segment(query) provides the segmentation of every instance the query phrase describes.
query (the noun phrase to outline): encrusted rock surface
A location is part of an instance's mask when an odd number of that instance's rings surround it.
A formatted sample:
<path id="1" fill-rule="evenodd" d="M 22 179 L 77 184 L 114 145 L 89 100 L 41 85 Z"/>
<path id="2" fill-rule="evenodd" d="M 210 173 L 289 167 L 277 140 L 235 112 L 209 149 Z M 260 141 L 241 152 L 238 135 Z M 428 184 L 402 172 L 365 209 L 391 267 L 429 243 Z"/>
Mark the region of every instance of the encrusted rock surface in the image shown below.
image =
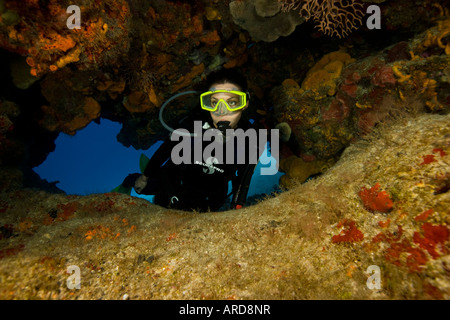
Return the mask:
<path id="1" fill-rule="evenodd" d="M 240 210 L 199 214 L 164 209 L 139 199 L 115 193 L 84 196 L 70 196 L 49 194 L 42 191 L 26 190 L 0 194 L 0 299 L 120 299 L 125 296 L 134 299 L 450 299 L 449 258 L 449 219 L 450 195 L 448 191 L 450 142 L 449 115 L 419 115 L 415 117 L 401 117 L 389 125 L 381 126 L 366 138 L 350 146 L 336 165 L 321 176 L 258 204 Z M 377 184 L 393 202 L 388 213 L 367 210 L 358 193 Z M 368 289 L 366 269 L 374 265 L 380 268 L 381 289 Z M 80 289 L 68 289 L 67 281 L 72 275 L 66 272 L 71 265 L 80 269 Z"/>

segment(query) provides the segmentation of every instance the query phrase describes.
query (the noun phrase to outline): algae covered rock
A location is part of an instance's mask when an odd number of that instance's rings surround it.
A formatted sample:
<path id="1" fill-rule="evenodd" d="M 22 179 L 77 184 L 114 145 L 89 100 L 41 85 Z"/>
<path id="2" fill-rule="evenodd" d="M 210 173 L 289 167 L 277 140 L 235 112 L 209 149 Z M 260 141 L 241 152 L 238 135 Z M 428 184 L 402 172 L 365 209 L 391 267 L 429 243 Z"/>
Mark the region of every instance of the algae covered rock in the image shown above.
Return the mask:
<path id="1" fill-rule="evenodd" d="M 31 190 L 0 193 L 0 279 L 0 298 L 5 299 L 118 299 L 125 297 L 133 299 L 450 299 L 450 283 L 445 266 L 449 263 L 449 193 L 442 188 L 448 181 L 448 158 L 450 153 L 448 115 L 421 115 L 414 118 L 401 118 L 394 124 L 379 128 L 367 137 L 346 149 L 339 161 L 322 175 L 277 196 L 240 210 L 199 214 L 165 209 L 149 203 L 145 200 L 115 193 L 81 196 L 68 196 Z M 360 191 L 377 184 L 392 198 L 392 209 L 387 213 L 367 210 L 359 195 Z M 368 282 L 373 270 L 378 270 L 378 285 Z M 78 270 L 79 289 L 75 289 L 74 270 Z"/>

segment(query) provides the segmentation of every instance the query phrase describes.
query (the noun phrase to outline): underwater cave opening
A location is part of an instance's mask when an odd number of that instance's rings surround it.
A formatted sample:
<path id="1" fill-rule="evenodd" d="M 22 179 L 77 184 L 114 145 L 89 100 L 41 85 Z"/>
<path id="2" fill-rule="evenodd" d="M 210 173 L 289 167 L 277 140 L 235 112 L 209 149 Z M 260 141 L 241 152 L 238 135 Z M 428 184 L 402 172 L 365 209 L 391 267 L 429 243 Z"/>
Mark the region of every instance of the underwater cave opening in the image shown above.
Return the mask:
<path id="1" fill-rule="evenodd" d="M 122 124 L 101 118 L 100 124 L 93 121 L 83 129 L 79 130 L 73 137 L 61 132 L 55 141 L 55 150 L 49 154 L 43 163 L 33 169 L 41 178 L 51 182 L 55 182 L 57 187 L 68 194 L 85 195 L 109 192 L 122 183 L 123 179 L 130 173 L 140 172 L 139 161 L 141 153 L 150 158 L 163 142 L 159 141 L 146 150 L 137 150 L 133 147 L 126 147 L 116 140 L 117 134 L 121 131 Z M 255 170 L 250 186 L 248 197 L 248 205 L 252 204 L 270 194 L 279 191 L 278 183 L 282 172 L 274 175 L 260 175 L 261 161 Z M 133 190 L 131 195 L 142 198 L 152 202 L 154 196 L 140 195 Z M 271 157 L 269 151 L 266 156 Z M 269 163 L 266 159 L 263 163 Z"/>

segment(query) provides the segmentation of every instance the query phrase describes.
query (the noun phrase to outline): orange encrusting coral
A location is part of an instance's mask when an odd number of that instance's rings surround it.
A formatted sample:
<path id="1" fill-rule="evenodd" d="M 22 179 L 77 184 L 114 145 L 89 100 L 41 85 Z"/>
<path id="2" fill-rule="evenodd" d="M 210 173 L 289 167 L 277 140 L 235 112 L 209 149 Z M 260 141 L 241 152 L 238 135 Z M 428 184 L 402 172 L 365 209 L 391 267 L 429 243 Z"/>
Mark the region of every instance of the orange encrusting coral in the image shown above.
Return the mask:
<path id="1" fill-rule="evenodd" d="M 67 220 L 73 216 L 73 215 L 77 210 L 79 206 L 80 205 L 76 202 L 72 202 L 70 203 L 57 205 L 57 208 L 62 210 L 62 211 L 58 213 L 57 218 L 58 221 L 63 221 Z"/>
<path id="2" fill-rule="evenodd" d="M 394 232 L 387 231 L 386 233 L 380 233 L 375 236 L 372 240 L 373 243 L 386 242 L 390 245 L 385 251 L 384 258 L 389 262 L 399 267 L 404 266 L 408 267 L 409 271 L 412 272 L 419 271 L 423 265 L 427 263 L 428 259 L 426 253 L 419 248 L 413 247 L 408 239 L 402 238 L 403 234 L 403 229 L 401 225 L 398 225 L 398 230 Z M 406 254 L 406 262 L 404 257 Z"/>
<path id="3" fill-rule="evenodd" d="M 391 222 L 392 221 L 388 218 L 385 222 L 381 221 L 378 222 L 378 225 L 382 228 L 388 228 Z"/>
<path id="4" fill-rule="evenodd" d="M 426 211 L 419 215 L 414 218 L 416 222 L 417 221 L 424 221 L 434 212 L 433 209 L 430 209 Z"/>
<path id="5" fill-rule="evenodd" d="M 220 36 L 218 35 L 217 30 L 216 30 L 209 32 L 200 38 L 201 43 L 204 43 L 209 46 L 215 45 L 217 42 L 221 40 Z"/>
<path id="6" fill-rule="evenodd" d="M 56 206 L 57 210 L 55 213 L 55 217 L 50 214 L 46 216 L 45 217 L 42 221 L 43 224 L 48 226 L 53 224 L 54 222 L 61 221 L 65 221 L 69 219 L 73 218 L 75 212 L 80 208 L 80 204 L 77 202 L 69 202 L 71 203 L 59 204 Z"/>
<path id="7" fill-rule="evenodd" d="M 365 208 L 372 212 L 378 211 L 379 212 L 386 213 L 392 210 L 393 206 L 393 202 L 389 195 L 386 191 L 378 191 L 380 184 L 376 183 L 372 188 L 368 189 L 366 187 L 362 187 L 358 194 L 362 201 Z"/>
<path id="8" fill-rule="evenodd" d="M 443 225 L 433 225 L 427 222 L 421 226 L 423 233 L 423 237 L 419 232 L 415 232 L 413 236 L 413 241 L 421 248 L 425 250 L 435 259 L 441 255 L 436 251 L 438 244 L 441 248 L 442 252 L 448 253 L 448 250 L 443 246 L 446 241 L 448 241 L 449 235 L 449 231 L 447 227 Z"/>
<path id="9" fill-rule="evenodd" d="M 73 39 L 68 36 L 69 37 L 63 37 L 55 32 L 53 33 L 44 35 L 42 32 L 41 35 L 40 33 L 38 42 L 40 46 L 40 50 L 48 51 L 52 50 L 59 51 L 59 50 L 65 52 L 70 49 L 74 47 L 76 43 Z"/>
<path id="10" fill-rule="evenodd" d="M 428 254 L 435 260 L 443 254 L 448 254 L 449 252 L 445 245 L 449 238 L 449 229 L 444 225 L 433 225 L 426 221 L 421 227 L 421 232 L 414 232 L 412 238 L 405 238 L 402 226 L 398 224 L 398 230 L 394 232 L 387 231 L 384 233 L 379 233 L 372 239 L 372 243 L 386 242 L 390 245 L 385 251 L 384 256 L 386 260 L 395 265 L 408 267 L 410 272 L 415 272 L 420 271 L 423 266 L 428 262 L 429 258 Z M 432 208 L 415 217 L 415 222 L 420 222 L 425 220 L 434 212 Z"/>
<path id="11" fill-rule="evenodd" d="M 173 233 L 169 235 L 166 239 L 167 243 L 168 242 L 177 238 L 177 233 Z"/>
<path id="12" fill-rule="evenodd" d="M 88 240 L 92 240 L 93 238 L 106 239 L 115 239 L 120 236 L 120 233 L 118 233 L 114 234 L 112 230 L 108 227 L 105 227 L 100 225 L 96 228 L 89 230 L 85 233 L 85 239 Z"/>
<path id="13" fill-rule="evenodd" d="M 363 240 L 364 236 L 362 232 L 356 228 L 356 222 L 348 219 L 345 219 L 338 223 L 337 228 L 339 228 L 344 227 L 344 228 L 340 233 L 339 235 L 336 235 L 332 237 L 332 242 L 334 243 L 351 242 L 358 242 Z"/>
<path id="14" fill-rule="evenodd" d="M 443 157 L 447 155 L 445 151 L 443 149 L 439 148 L 435 148 L 431 151 L 433 151 L 433 153 L 439 153 L 441 157 Z"/>
<path id="15" fill-rule="evenodd" d="M 34 4 L 20 5 L 18 1 L 10 3 L 11 9 L 19 15 L 21 20 L 15 25 L 3 25 L 1 46 L 23 55 L 28 55 L 27 62 L 30 67 L 30 74 L 37 77 L 41 77 L 47 73 L 55 71 L 70 63 L 79 62 L 78 68 L 88 68 L 94 64 L 107 64 L 117 60 L 120 55 L 125 53 L 129 50 L 128 24 L 131 17 L 126 0 L 118 0 L 114 6 L 97 1 L 91 4 L 90 10 L 96 10 L 97 14 L 93 14 L 88 18 L 88 14 L 83 16 L 83 22 L 80 29 L 68 29 L 66 23 L 68 16 L 65 5 L 56 0 L 50 0 L 38 6 Z M 81 12 L 85 12 L 86 7 L 81 5 Z"/>
<path id="16" fill-rule="evenodd" d="M 434 155 L 424 155 L 423 158 L 423 162 L 419 165 L 423 165 L 428 164 L 433 162 L 437 162 L 437 160 L 436 160 Z"/>

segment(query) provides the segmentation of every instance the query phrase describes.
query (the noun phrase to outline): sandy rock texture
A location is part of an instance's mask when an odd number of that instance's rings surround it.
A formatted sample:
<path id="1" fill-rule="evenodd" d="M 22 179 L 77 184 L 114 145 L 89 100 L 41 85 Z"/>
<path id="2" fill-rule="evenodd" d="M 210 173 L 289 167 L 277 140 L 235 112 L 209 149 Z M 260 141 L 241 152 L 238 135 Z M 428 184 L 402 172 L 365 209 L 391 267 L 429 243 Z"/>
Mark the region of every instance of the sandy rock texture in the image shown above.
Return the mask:
<path id="1" fill-rule="evenodd" d="M 0 195 L 0 299 L 170 299 L 450 299 L 449 266 L 449 191 L 450 116 L 446 115 L 421 115 L 413 117 L 403 117 L 388 125 L 381 126 L 364 139 L 347 148 L 338 163 L 321 176 L 254 205 L 237 211 L 190 213 L 163 209 L 144 200 L 116 193 L 81 196 L 58 195 L 27 189 Z M 381 288 L 368 289 L 368 266 L 379 266 Z M 73 270 L 79 270 L 79 289 L 69 289 L 78 283 Z"/>

